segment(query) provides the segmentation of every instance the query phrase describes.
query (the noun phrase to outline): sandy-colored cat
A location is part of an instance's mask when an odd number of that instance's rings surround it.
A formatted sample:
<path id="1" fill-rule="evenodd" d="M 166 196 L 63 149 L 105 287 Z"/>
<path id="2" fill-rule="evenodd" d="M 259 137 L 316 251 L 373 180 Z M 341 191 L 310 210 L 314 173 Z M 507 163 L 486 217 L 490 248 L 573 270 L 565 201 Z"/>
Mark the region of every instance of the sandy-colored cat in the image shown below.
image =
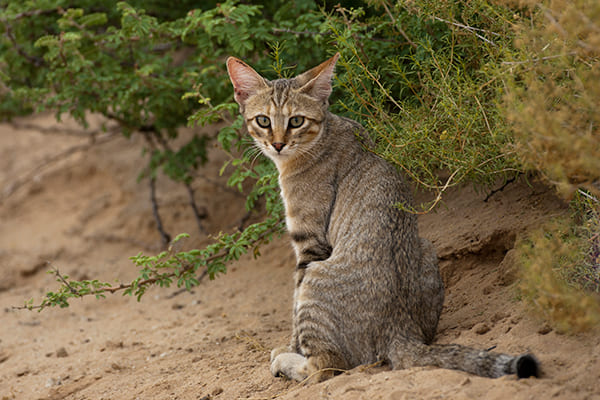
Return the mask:
<path id="1" fill-rule="evenodd" d="M 293 332 L 290 346 L 272 351 L 271 370 L 275 376 L 283 375 L 300 381 L 312 375 L 323 380 L 334 373 L 327 368 L 347 369 L 381 360 L 390 362 L 394 369 L 428 365 L 460 370 L 487 377 L 516 374 L 520 377 L 538 376 L 538 361 L 531 355 L 511 356 L 455 345 L 432 345 L 443 303 L 444 293 L 435 251 L 431 243 L 418 237 L 416 216 L 393 207 L 397 203 L 411 204 L 410 191 L 393 166 L 363 148 L 357 136 L 365 137 L 364 129 L 355 121 L 332 114 L 327 110 L 335 64 L 340 54 L 336 55 L 324 63 L 292 79 L 266 80 L 241 60 L 232 57 L 227 60 L 228 72 L 248 131 L 264 154 L 273 160 L 279 172 L 279 181 L 286 210 L 286 221 L 297 259 L 293 314 Z"/>

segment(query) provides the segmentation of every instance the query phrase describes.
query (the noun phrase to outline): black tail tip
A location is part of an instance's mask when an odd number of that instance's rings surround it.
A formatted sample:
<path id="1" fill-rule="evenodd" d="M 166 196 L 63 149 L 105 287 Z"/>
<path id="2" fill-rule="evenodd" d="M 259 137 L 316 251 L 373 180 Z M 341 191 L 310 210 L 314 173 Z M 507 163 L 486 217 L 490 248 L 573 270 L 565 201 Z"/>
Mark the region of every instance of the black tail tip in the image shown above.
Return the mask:
<path id="1" fill-rule="evenodd" d="M 516 373 L 519 378 L 539 377 L 540 372 L 540 368 L 538 360 L 534 356 L 530 354 L 525 354 L 518 357 L 516 361 Z"/>

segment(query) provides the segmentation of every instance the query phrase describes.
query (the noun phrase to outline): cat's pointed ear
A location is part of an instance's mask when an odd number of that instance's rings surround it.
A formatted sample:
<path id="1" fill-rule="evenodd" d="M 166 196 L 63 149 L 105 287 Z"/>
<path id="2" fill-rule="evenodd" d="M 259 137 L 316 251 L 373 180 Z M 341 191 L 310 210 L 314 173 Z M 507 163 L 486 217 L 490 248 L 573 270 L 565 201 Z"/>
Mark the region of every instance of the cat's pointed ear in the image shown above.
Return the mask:
<path id="1" fill-rule="evenodd" d="M 229 57 L 226 63 L 229 76 L 234 88 L 234 97 L 237 103 L 241 105 L 255 92 L 260 89 L 268 87 L 264 78 L 258 74 L 255 70 L 242 61 L 234 57 Z"/>
<path id="2" fill-rule="evenodd" d="M 327 101 L 332 91 L 332 80 L 336 63 L 341 54 L 336 53 L 332 58 L 294 78 L 301 86 L 300 91 L 301 91 L 319 99 L 324 102 Z"/>

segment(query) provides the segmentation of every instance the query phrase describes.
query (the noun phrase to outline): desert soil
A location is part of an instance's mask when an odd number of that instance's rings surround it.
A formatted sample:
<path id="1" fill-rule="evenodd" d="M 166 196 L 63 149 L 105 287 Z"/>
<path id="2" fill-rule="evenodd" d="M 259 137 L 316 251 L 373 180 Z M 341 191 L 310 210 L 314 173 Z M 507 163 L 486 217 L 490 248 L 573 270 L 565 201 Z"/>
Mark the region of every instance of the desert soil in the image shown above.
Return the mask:
<path id="1" fill-rule="evenodd" d="M 140 302 L 116 293 L 104 300 L 89 298 L 73 301 L 69 308 L 38 311 L 14 310 L 30 297 L 39 302 L 45 292 L 58 288 L 54 277 L 46 272 L 52 267 L 74 278 L 127 282 L 137 276 L 136 268 L 127 258 L 139 253 L 156 254 L 163 248 L 153 216 L 147 181 L 136 181 L 142 165 L 143 140 L 135 134 L 128 140 L 108 126 L 108 134 L 96 131 L 97 141 L 91 146 L 89 138 L 102 121 L 92 115 L 90 129 L 83 130 L 70 121 L 59 124 L 48 114 L 0 124 L 0 371 L 0 399 L 441 399 L 600 399 L 600 335 L 594 331 L 570 336 L 556 332 L 549 324 L 533 314 L 519 297 L 515 272 L 517 261 L 513 249 L 516 238 L 550 218 L 567 210 L 551 189 L 534 180 L 514 182 L 487 198 L 491 191 L 465 187 L 449 190 L 437 211 L 420 217 L 421 234 L 434 242 L 446 286 L 446 300 L 437 340 L 442 343 L 459 343 L 509 353 L 533 352 L 542 363 L 543 377 L 519 380 L 511 376 L 493 380 L 454 371 L 423 367 L 394 371 L 386 366 L 358 367 L 323 383 L 305 385 L 270 376 L 269 349 L 286 343 L 289 337 L 294 259 L 287 235 L 262 248 L 260 258 L 245 257 L 214 281 L 206 279 L 189 293 L 173 287 L 150 289 Z M 210 150 L 210 160 L 194 183 L 197 206 L 205 213 L 202 225 L 211 234 L 233 230 L 244 216 L 244 197 L 227 188 L 217 172 L 227 157 L 217 146 Z M 200 234 L 184 188 L 161 176 L 157 181 L 158 201 L 166 230 L 173 235 L 185 231 L 193 236 L 184 244 L 188 249 L 204 245 L 210 239 Z M 416 194 L 418 202 L 427 200 L 431 194 Z"/>

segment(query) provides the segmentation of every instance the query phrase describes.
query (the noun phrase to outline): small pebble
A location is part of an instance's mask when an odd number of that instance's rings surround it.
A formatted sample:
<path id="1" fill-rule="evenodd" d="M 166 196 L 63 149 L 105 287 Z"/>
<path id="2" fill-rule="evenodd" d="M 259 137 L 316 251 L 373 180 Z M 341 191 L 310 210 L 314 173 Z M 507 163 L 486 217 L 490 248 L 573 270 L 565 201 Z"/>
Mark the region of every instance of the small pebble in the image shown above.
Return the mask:
<path id="1" fill-rule="evenodd" d="M 63 346 L 56 351 L 56 356 L 60 358 L 68 357 L 68 354 L 65 348 Z"/>
<path id="2" fill-rule="evenodd" d="M 491 328 L 485 323 L 482 322 L 477 324 L 473 327 L 473 331 L 477 334 L 481 335 L 486 333 L 490 331 Z"/>
<path id="3" fill-rule="evenodd" d="M 537 332 L 538 334 L 545 335 L 549 333 L 553 330 L 551 326 L 548 324 L 546 323 L 540 327 Z"/>

